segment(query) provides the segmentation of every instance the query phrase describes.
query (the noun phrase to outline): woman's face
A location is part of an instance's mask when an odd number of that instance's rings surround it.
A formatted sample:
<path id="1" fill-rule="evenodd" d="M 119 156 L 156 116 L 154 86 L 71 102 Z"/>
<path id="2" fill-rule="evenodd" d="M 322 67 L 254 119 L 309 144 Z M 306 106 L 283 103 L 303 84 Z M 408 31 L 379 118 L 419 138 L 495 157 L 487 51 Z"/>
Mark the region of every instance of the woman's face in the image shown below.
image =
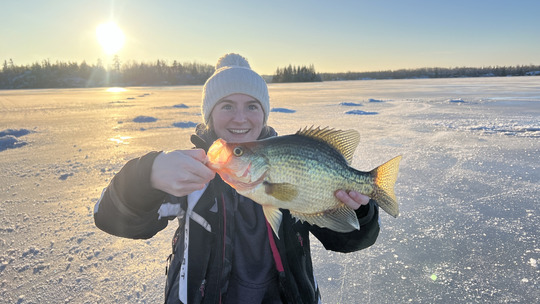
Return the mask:
<path id="1" fill-rule="evenodd" d="M 261 133 L 264 122 L 264 112 L 259 101 L 248 95 L 242 94 L 233 94 L 221 99 L 212 110 L 211 119 L 213 125 L 214 131 L 218 137 L 224 139 L 225 141 L 238 143 L 252 141 L 256 140 Z"/>

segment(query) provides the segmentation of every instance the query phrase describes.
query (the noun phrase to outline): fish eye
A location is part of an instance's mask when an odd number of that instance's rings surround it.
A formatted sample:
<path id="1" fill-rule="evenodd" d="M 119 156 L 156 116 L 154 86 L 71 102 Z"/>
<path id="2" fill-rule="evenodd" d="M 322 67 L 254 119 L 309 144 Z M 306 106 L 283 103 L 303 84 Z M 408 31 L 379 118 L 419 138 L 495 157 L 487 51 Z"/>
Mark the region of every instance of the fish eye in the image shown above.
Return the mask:
<path id="1" fill-rule="evenodd" d="M 242 148 L 241 147 L 237 147 L 233 149 L 233 154 L 238 157 L 243 155 L 243 151 L 244 152 Z"/>

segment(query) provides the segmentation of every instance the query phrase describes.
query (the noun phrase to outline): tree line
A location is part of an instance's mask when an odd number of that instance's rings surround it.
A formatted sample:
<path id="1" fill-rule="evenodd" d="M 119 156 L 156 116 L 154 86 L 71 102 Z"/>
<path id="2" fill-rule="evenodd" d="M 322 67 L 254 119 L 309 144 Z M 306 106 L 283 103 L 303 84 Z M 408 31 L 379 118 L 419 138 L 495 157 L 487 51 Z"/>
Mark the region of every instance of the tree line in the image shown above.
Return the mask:
<path id="1" fill-rule="evenodd" d="M 344 80 L 389 79 L 434 78 L 480 77 L 495 77 L 518 76 L 540 76 L 540 65 L 519 65 L 517 66 L 505 66 L 471 67 L 439 68 L 440 67 L 430 68 L 404 69 L 367 72 L 326 73 L 320 74 L 323 81 Z"/>
<path id="2" fill-rule="evenodd" d="M 165 86 L 188 85 L 202 85 L 215 71 L 214 66 L 202 63 L 158 60 L 154 62 L 142 62 L 130 61 L 122 63 L 117 55 L 106 68 L 100 59 L 94 64 L 70 62 L 59 62 L 51 63 L 48 59 L 28 65 L 17 65 L 11 60 L 4 60 L 0 73 L 0 89 L 60 88 L 100 87 L 113 86 Z M 277 68 L 274 75 L 262 76 L 269 82 L 279 83 L 284 82 L 310 82 L 344 80 L 381 79 L 426 78 L 475 77 L 490 77 L 540 75 L 540 65 L 502 66 L 476 68 L 472 67 L 404 69 L 370 72 L 316 73 L 314 65 L 304 66 L 296 66 L 290 65 L 282 68 Z"/>
<path id="3" fill-rule="evenodd" d="M 94 64 L 89 64 L 84 61 L 79 64 L 75 62 L 58 62 L 52 63 L 48 60 L 44 60 L 40 63 L 36 62 L 30 65 L 20 66 L 15 65 L 12 60 L 4 61 L 0 74 L 0 89 L 54 88 L 104 87 L 109 86 L 161 86 L 184 85 L 201 85 L 214 73 L 214 66 L 195 62 L 189 62 L 181 63 L 174 61 L 170 64 L 163 60 L 150 63 L 131 61 L 122 64 L 116 55 L 112 63 L 106 68 L 100 59 Z"/>

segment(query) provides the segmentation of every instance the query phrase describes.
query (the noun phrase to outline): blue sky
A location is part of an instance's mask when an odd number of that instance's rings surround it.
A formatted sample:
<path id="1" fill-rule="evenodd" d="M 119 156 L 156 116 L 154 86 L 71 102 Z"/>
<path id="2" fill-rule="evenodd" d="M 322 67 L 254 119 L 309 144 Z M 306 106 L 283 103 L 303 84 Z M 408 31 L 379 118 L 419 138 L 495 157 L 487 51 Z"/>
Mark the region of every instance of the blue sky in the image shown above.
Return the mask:
<path id="1" fill-rule="evenodd" d="M 405 0 L 353 1 L 242 1 L 126 0 L 120 1 L 88 0 L 20 0 L 0 2 L 0 38 L 0 61 L 12 59 L 17 66 L 45 60 L 96 63 L 98 59 L 109 62 L 110 56 L 106 55 L 97 41 L 95 30 L 99 23 L 115 21 L 126 35 L 126 44 L 117 54 L 123 63 L 131 60 L 149 62 L 159 59 L 214 64 L 221 55 L 228 52 L 237 52 L 247 57 L 254 69 L 262 74 L 272 74 L 278 66 L 313 64 L 318 72 L 372 71 L 403 68 L 514 65 L 540 64 L 540 0 L 497 0 L 409 1 Z"/>

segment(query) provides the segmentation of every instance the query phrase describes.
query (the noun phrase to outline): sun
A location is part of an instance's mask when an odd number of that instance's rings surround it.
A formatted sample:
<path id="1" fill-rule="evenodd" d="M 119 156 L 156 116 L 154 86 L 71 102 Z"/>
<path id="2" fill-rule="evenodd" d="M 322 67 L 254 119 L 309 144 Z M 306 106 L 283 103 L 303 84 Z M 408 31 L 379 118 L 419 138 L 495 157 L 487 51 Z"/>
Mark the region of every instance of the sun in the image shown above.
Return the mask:
<path id="1" fill-rule="evenodd" d="M 115 54 L 122 49 L 125 41 L 125 36 L 122 30 L 113 22 L 107 22 L 99 25 L 96 29 L 96 33 L 97 39 L 106 54 L 111 55 Z"/>

